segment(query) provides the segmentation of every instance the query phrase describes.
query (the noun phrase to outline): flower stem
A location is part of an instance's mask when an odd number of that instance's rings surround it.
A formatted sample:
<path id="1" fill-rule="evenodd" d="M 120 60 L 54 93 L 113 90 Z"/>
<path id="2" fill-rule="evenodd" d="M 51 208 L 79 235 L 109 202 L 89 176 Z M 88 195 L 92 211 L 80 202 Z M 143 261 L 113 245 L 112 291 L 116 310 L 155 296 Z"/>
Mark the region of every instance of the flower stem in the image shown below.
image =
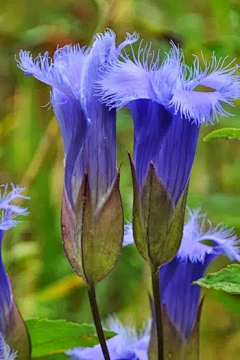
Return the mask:
<path id="1" fill-rule="evenodd" d="M 96 298 L 95 286 L 92 284 L 88 284 L 88 293 L 90 304 L 94 322 L 99 340 L 104 357 L 105 360 L 111 360 L 109 354 L 105 339 L 103 330 L 102 328 L 100 316 L 97 303 Z"/>
<path id="2" fill-rule="evenodd" d="M 164 360 L 164 354 L 163 333 L 163 326 L 162 322 L 161 305 L 160 294 L 159 275 L 159 270 L 158 266 L 151 266 L 152 284 L 154 303 L 155 315 L 156 323 L 157 339 L 158 355 L 157 359 L 160 360 Z"/>

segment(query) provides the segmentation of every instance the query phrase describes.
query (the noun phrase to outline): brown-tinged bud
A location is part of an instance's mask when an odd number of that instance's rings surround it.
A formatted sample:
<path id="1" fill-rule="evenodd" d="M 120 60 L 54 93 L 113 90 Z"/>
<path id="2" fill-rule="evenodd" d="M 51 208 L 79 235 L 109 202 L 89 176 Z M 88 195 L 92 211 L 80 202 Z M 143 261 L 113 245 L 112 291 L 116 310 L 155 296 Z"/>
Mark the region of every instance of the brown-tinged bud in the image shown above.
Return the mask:
<path id="1" fill-rule="evenodd" d="M 84 279 L 87 284 L 95 284 L 109 274 L 116 264 L 120 255 L 121 251 L 124 228 L 123 210 L 119 186 L 120 174 L 118 173 L 111 187 L 98 205 L 94 208 L 91 201 L 91 190 L 89 185 L 88 174 L 85 173 L 76 202 L 76 208 L 74 212 L 72 208 L 65 192 L 63 196 L 62 213 L 62 231 L 64 248 L 69 261 L 76 273 Z"/>

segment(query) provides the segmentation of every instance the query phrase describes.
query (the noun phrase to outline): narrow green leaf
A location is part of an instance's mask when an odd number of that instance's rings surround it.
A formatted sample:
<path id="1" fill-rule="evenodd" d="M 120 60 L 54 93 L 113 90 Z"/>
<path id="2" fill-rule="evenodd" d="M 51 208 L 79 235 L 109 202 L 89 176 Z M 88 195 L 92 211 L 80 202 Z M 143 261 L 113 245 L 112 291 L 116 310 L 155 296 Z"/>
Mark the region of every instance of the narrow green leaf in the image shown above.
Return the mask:
<path id="1" fill-rule="evenodd" d="M 30 334 L 32 345 L 32 358 L 39 358 L 47 356 L 47 355 L 62 354 L 69 349 L 79 346 L 82 347 L 89 347 L 93 346 L 98 343 L 98 339 L 95 331 L 95 327 L 91 325 L 85 324 L 80 324 L 68 322 L 64 320 L 33 319 L 25 321 Z M 110 332 L 105 332 L 106 339 L 114 336 L 114 333 Z"/>
<path id="2" fill-rule="evenodd" d="M 219 138 L 217 137 L 228 139 L 240 139 L 240 129 L 238 128 L 221 128 L 223 129 L 218 129 L 213 131 L 206 136 L 203 140 L 205 142 L 207 142 L 213 139 L 214 138 Z"/>
<path id="3" fill-rule="evenodd" d="M 236 264 L 232 264 L 234 265 L 230 265 L 223 269 L 215 273 L 208 274 L 207 276 L 196 281 L 192 283 L 209 289 L 222 290 L 229 293 L 234 294 L 240 294 L 240 265 Z"/>

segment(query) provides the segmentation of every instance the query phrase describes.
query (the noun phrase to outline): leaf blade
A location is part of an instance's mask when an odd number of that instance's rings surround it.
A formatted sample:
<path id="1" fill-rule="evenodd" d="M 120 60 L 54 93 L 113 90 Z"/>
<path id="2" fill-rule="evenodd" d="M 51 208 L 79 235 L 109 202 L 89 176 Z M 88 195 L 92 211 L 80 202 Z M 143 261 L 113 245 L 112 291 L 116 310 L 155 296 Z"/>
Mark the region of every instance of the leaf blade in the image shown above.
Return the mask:
<path id="1" fill-rule="evenodd" d="M 25 321 L 30 334 L 32 345 L 32 358 L 40 358 L 44 356 L 58 354 L 64 354 L 68 350 L 77 346 L 84 347 L 90 347 L 98 344 L 98 340 L 94 325 L 72 323 L 64 320 L 33 319 Z M 105 330 L 106 339 L 111 337 L 115 334 Z"/>
<path id="2" fill-rule="evenodd" d="M 232 264 L 223 269 L 219 271 L 214 273 L 208 274 L 205 277 L 193 282 L 194 285 L 198 285 L 206 288 L 209 289 L 221 290 L 231 294 L 238 295 L 240 294 L 240 265 L 236 264 Z"/>
<path id="3" fill-rule="evenodd" d="M 206 142 L 207 142 L 215 138 L 235 139 L 240 139 L 240 129 L 238 128 L 221 128 L 223 129 L 218 129 L 213 131 L 206 136 L 204 137 L 203 141 Z"/>

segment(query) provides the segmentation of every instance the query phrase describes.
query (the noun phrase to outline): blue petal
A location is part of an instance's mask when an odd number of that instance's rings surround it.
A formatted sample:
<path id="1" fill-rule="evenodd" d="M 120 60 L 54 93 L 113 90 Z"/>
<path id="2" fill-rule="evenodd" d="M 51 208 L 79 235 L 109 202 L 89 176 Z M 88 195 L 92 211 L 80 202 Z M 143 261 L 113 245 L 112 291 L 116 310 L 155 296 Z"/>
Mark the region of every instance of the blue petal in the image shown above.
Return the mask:
<path id="1" fill-rule="evenodd" d="M 8 324 L 8 318 L 11 308 L 13 299 L 12 298 L 12 294 L 11 285 L 2 261 L 2 242 L 3 232 L 4 231 L 0 230 L 0 332 L 5 332 L 7 324 Z"/>
<path id="2" fill-rule="evenodd" d="M 239 98 L 240 94 L 240 76 L 237 75 L 238 65 L 233 66 L 233 61 L 226 65 L 225 64 L 227 58 L 217 60 L 213 54 L 211 64 L 204 61 L 205 67 L 201 70 L 199 60 L 196 56 L 192 69 L 183 64 L 183 71 L 182 80 L 174 90 L 172 98 L 168 105 L 173 107 L 176 113 L 179 113 L 189 119 L 193 119 L 197 123 L 213 122 L 219 115 L 230 116 L 223 106 L 225 104 L 233 106 L 233 101 Z"/>
<path id="3" fill-rule="evenodd" d="M 73 46 L 68 45 L 56 50 L 56 51 L 52 60 L 46 51 L 43 55 L 39 54 L 34 60 L 32 54 L 28 51 L 20 51 L 19 56 L 19 60 L 17 60 L 18 67 L 27 75 L 31 75 L 39 80 L 64 93 L 68 96 L 78 99 L 79 95 L 80 86 L 81 70 L 87 54 L 85 48 L 81 48 L 77 45 Z"/>
<path id="4" fill-rule="evenodd" d="M 6 327 L 8 323 L 8 318 L 11 308 L 13 299 L 11 285 L 2 261 L 2 242 L 4 231 L 5 231 L 15 226 L 19 222 L 15 218 L 19 215 L 27 215 L 27 209 L 16 205 L 12 204 L 13 201 L 20 198 L 24 199 L 28 199 L 26 196 L 22 195 L 24 189 L 18 186 L 11 184 L 7 184 L 3 185 L 0 185 L 0 210 L 2 211 L 0 221 L 0 332 L 5 332 Z"/>
<path id="5" fill-rule="evenodd" d="M 151 162 L 153 162 L 156 167 L 158 163 L 158 153 L 161 142 L 166 135 L 171 125 L 172 119 L 172 115 L 161 105 L 149 100 L 138 100 L 130 103 L 129 106 L 134 122 L 134 162 L 135 162 L 137 178 L 139 186 L 141 187 Z"/>
<path id="6" fill-rule="evenodd" d="M 110 64 L 108 68 L 104 71 L 99 79 L 97 89 L 102 102 L 111 108 L 115 107 L 118 108 L 122 107 L 128 104 L 128 103 L 137 99 L 154 99 L 154 94 L 151 87 L 151 82 L 150 75 L 143 66 L 135 64 L 135 63 L 128 59 L 123 62 L 120 61 Z"/>
<path id="7" fill-rule="evenodd" d="M 117 173 L 116 166 L 116 114 L 115 110 L 109 111 L 106 107 L 97 105 L 99 106 L 95 108 L 96 111 L 91 118 L 88 131 L 87 137 L 80 155 L 77 160 L 74 172 L 74 177 L 77 179 L 80 173 L 87 170 L 90 184 L 92 205 L 97 205 L 110 188 Z"/>
<path id="8" fill-rule="evenodd" d="M 53 59 L 54 67 L 58 73 L 61 77 L 63 82 L 67 85 L 70 90 L 70 94 L 73 94 L 76 99 L 79 99 L 80 95 L 81 86 L 81 82 L 83 67 L 89 53 L 89 49 L 82 47 L 81 49 L 80 45 L 76 44 L 77 45 L 67 45 L 62 48 L 57 49 L 54 54 Z M 69 93 L 65 94 L 69 96 Z"/>
<path id="9" fill-rule="evenodd" d="M 108 31 L 101 35 L 97 36 L 91 49 L 83 68 L 81 83 L 81 102 L 85 115 L 89 120 L 89 126 L 88 135 L 86 139 L 82 153 L 78 160 L 78 166 L 76 166 L 76 171 L 83 168 L 88 171 L 92 202 L 93 205 L 97 205 L 111 186 L 115 177 L 117 172 L 116 167 L 116 111 L 108 109 L 105 105 L 101 104 L 95 94 L 95 85 L 100 69 L 104 67 L 111 59 L 115 59 L 118 55 L 115 42 L 115 33 Z"/>
<path id="10" fill-rule="evenodd" d="M 226 65 L 226 58 L 217 60 L 214 54 L 210 63 L 207 63 L 203 58 L 204 66 L 203 70 L 200 65 L 198 57 L 195 57 L 192 68 L 186 65 L 182 51 L 172 44 L 172 48 L 169 53 L 165 53 L 165 57 L 160 63 L 159 56 L 155 57 L 152 50 L 143 51 L 141 45 L 137 57 L 133 54 L 133 61 L 126 55 L 117 61 L 110 63 L 108 67 L 103 71 L 98 83 L 98 91 L 101 96 L 101 101 L 112 107 L 119 107 L 127 105 L 128 103 L 137 99 L 151 99 L 167 107 L 171 107 L 175 113 L 197 123 L 212 122 L 216 119 L 219 114 L 227 116 L 229 115 L 223 106 L 224 104 L 233 105 L 233 100 L 240 98 L 240 76 L 237 75 L 238 65 L 234 66 L 232 61 Z M 149 45 L 146 49 L 152 49 Z M 141 59 L 141 51 L 144 55 Z"/>
<path id="11" fill-rule="evenodd" d="M 141 41 L 138 51 L 137 57 L 136 57 L 132 48 L 132 55 L 133 59 L 132 61 L 126 53 L 122 54 L 119 58 L 111 62 L 102 70 L 97 83 L 97 92 L 100 97 L 101 101 L 111 108 L 119 108 L 126 105 L 135 100 L 142 99 L 147 99 L 156 100 L 154 88 L 156 78 L 155 73 L 159 73 L 157 66 L 160 58 L 155 56 L 150 44 L 143 46 Z"/>
<path id="12" fill-rule="evenodd" d="M 12 204 L 13 201 L 17 199 L 29 199 L 29 198 L 23 195 L 22 194 L 22 193 L 24 189 L 11 183 L 12 184 L 4 184 L 0 185 L 0 208 L 1 212 L 0 223 L 0 230 L 6 231 L 13 227 L 17 225 L 18 221 L 14 219 L 19 215 L 23 215 L 24 216 L 28 214 L 28 213 L 27 209 L 17 205 Z"/>
<path id="13" fill-rule="evenodd" d="M 171 50 L 160 63 L 159 53 L 156 57 L 150 44 L 143 45 L 141 41 L 136 57 L 132 48 L 132 61 L 127 54 L 122 55 L 119 59 L 110 63 L 102 72 L 97 85 L 97 90 L 100 97 L 101 101 L 111 107 L 118 108 L 127 105 L 132 101 L 140 99 L 150 99 L 157 102 L 162 105 L 167 106 L 171 100 L 173 91 L 181 78 L 181 66 L 182 54 L 178 48 L 173 45 Z"/>
<path id="14" fill-rule="evenodd" d="M 200 288 L 199 286 L 192 285 L 192 282 L 202 277 L 208 265 L 216 257 L 213 255 L 208 255 L 205 259 L 204 263 L 196 262 L 198 263 L 193 263 L 189 260 L 183 261 L 176 257 L 169 263 L 160 268 L 160 277 L 161 299 L 162 304 L 165 304 L 169 316 L 173 324 L 181 336 L 183 340 L 187 340 L 191 334 L 194 326 L 199 306 Z"/>
<path id="15" fill-rule="evenodd" d="M 65 185 L 69 199 L 74 208 L 73 192 L 78 192 L 78 189 L 72 189 L 72 178 L 77 160 L 81 151 L 87 133 L 88 121 L 82 109 L 80 101 L 81 80 L 82 76 L 83 66 L 86 60 L 89 51 L 77 45 L 73 46 L 68 45 L 55 51 L 53 59 L 50 59 L 47 51 L 44 55 L 40 55 L 34 60 L 29 52 L 20 51 L 20 60 L 17 65 L 26 73 L 35 77 L 39 80 L 51 86 L 52 86 L 51 99 L 52 106 L 60 127 L 64 144 L 65 160 Z M 80 176 L 78 183 L 82 180 Z"/>
<path id="16" fill-rule="evenodd" d="M 76 166 L 78 166 L 77 161 L 82 150 L 83 145 L 85 140 L 86 140 L 88 127 L 88 121 L 81 107 L 80 102 L 74 99 L 67 97 L 61 92 L 57 90 L 53 90 L 51 96 L 51 101 L 55 115 L 58 121 L 60 128 L 63 140 L 65 157 L 65 185 L 68 197 L 74 208 L 74 198 L 73 193 L 78 193 L 78 186 L 76 189 L 72 187 L 72 179 Z M 80 183 L 82 178 L 85 169 L 78 169 L 78 177 Z"/>
<path id="17" fill-rule="evenodd" d="M 170 127 L 162 141 L 159 145 L 160 151 L 156 163 L 157 173 L 165 185 L 169 192 L 173 201 L 177 203 L 183 192 L 186 186 L 190 176 L 190 174 L 195 156 L 199 130 L 199 125 L 192 123 L 186 119 L 179 116 L 175 115 L 173 119 Z"/>
<path id="18" fill-rule="evenodd" d="M 184 340 L 188 340 L 194 326 L 199 306 L 200 291 L 200 287 L 196 285 L 192 286 L 192 282 L 202 277 L 209 264 L 219 256 L 224 254 L 232 260 L 240 261 L 240 254 L 239 241 L 232 229 L 228 229 L 220 225 L 213 227 L 209 221 L 206 221 L 206 214 L 200 214 L 200 209 L 193 211 L 189 211 L 189 219 L 184 227 L 183 236 L 180 248 L 174 259 L 169 263 L 163 266 L 160 270 L 160 275 L 161 297 L 162 304 L 166 304 L 167 311 L 174 325 Z M 211 246 L 202 242 L 207 240 L 213 241 Z"/>
<path id="19" fill-rule="evenodd" d="M 126 46 L 130 45 L 138 39 L 138 35 L 134 34 L 133 35 L 127 34 L 126 40 L 117 47 L 116 46 L 116 34 L 112 31 L 108 30 L 103 34 L 98 34 L 95 38 L 91 51 L 84 69 L 84 74 L 82 78 L 82 96 L 87 99 L 91 99 L 96 92 L 96 86 L 102 77 L 103 81 L 107 80 L 103 74 L 106 74 L 112 66 L 117 66 L 118 62 L 118 59 L 121 55 L 121 51 L 123 51 Z M 112 85 L 118 86 L 118 83 L 112 79 L 109 80 L 112 81 Z M 130 81 L 131 87 L 133 86 Z M 126 71 L 122 71 L 123 74 Z M 119 78 L 120 82 L 122 80 Z"/>
<path id="20" fill-rule="evenodd" d="M 231 260 L 240 261 L 240 249 L 239 245 L 240 241 L 235 233 L 233 229 L 225 227 L 221 224 L 213 227 L 209 219 L 207 222 L 207 214 L 201 214 L 199 209 L 192 211 L 189 210 L 189 218 L 184 227 L 182 242 L 177 256 L 184 261 L 190 260 L 192 262 L 198 262 L 205 263 L 205 257 L 209 255 L 226 255 Z M 204 243 L 207 240 L 212 242 L 212 247 Z"/>
<path id="21" fill-rule="evenodd" d="M 95 94 L 95 84 L 101 70 L 109 63 L 116 60 L 121 50 L 126 46 L 137 40 L 136 35 L 128 35 L 125 41 L 116 48 L 114 31 L 107 31 L 103 34 L 96 35 L 92 49 L 87 49 L 68 45 L 57 50 L 51 60 L 48 53 L 39 56 L 34 60 L 29 52 L 20 52 L 20 59 L 17 65 L 28 75 L 32 75 L 41 81 L 52 86 L 51 101 L 54 111 L 59 123 L 64 143 L 65 161 L 65 185 L 69 199 L 73 207 L 84 172 L 88 170 L 93 205 L 98 203 L 111 185 L 116 174 L 116 111 L 109 112 L 105 105 L 100 104 Z"/>

